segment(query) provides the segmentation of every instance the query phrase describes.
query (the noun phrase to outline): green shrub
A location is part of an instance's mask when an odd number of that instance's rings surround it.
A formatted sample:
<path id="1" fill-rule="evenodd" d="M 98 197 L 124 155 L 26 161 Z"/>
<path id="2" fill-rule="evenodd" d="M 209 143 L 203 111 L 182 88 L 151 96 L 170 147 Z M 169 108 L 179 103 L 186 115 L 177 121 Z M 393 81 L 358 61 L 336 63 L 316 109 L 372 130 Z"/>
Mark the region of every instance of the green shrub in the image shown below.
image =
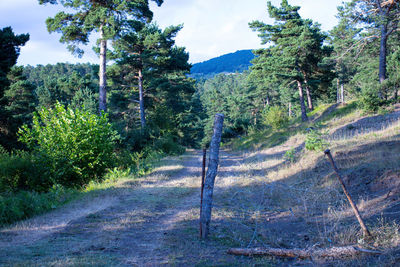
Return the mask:
<path id="1" fill-rule="evenodd" d="M 112 167 L 115 160 L 114 147 L 117 135 L 108 121 L 106 114 L 96 115 L 78 108 L 74 109 L 65 107 L 58 102 L 52 109 L 43 108 L 33 116 L 32 128 L 28 128 L 25 124 L 19 131 L 19 140 L 26 144 L 34 153 L 38 157 L 40 164 L 47 167 L 49 171 L 48 174 L 53 178 L 54 182 L 66 186 L 81 186 L 86 184 L 91 180 L 100 178 L 105 172 L 107 168 Z"/>
<path id="2" fill-rule="evenodd" d="M 285 152 L 284 157 L 284 158 L 287 162 L 294 163 L 296 160 L 296 152 L 294 148 L 291 149 Z"/>
<path id="3" fill-rule="evenodd" d="M 306 136 L 305 147 L 307 150 L 316 151 L 323 151 L 326 147 L 329 144 L 322 138 L 322 134 L 317 130 L 313 129 L 308 129 L 308 132 Z"/>
<path id="4" fill-rule="evenodd" d="M 368 84 L 363 87 L 361 91 L 359 99 L 358 104 L 360 108 L 367 112 L 376 112 L 383 103 L 383 101 L 379 96 L 380 88 L 379 84 Z"/>
<path id="5" fill-rule="evenodd" d="M 53 181 L 51 179 L 46 173 L 45 167 L 40 164 L 35 157 L 28 153 L 23 151 L 15 151 L 11 153 L 4 151 L 0 152 L 0 192 L 13 192 L 19 190 L 26 190 L 45 191 L 53 185 Z"/>
<path id="6" fill-rule="evenodd" d="M 287 113 L 284 108 L 277 106 L 270 106 L 272 107 L 267 107 L 264 111 L 262 116 L 263 122 L 264 125 L 271 126 L 274 130 L 279 129 L 285 127 L 288 123 L 289 122 L 289 118 Z"/>
<path id="7" fill-rule="evenodd" d="M 163 152 L 170 155 L 178 155 L 184 153 L 185 149 L 183 146 L 179 145 L 177 141 L 175 141 L 173 136 L 169 134 L 165 134 L 157 139 L 154 143 L 154 150 Z"/>
<path id="8" fill-rule="evenodd" d="M 6 193 L 0 194 L 0 225 L 9 224 L 19 220 L 25 219 L 52 209 L 64 204 L 74 197 L 76 193 L 75 191 L 58 186 L 54 186 L 46 193 L 31 192 L 25 191 L 20 191 L 16 193 Z"/>

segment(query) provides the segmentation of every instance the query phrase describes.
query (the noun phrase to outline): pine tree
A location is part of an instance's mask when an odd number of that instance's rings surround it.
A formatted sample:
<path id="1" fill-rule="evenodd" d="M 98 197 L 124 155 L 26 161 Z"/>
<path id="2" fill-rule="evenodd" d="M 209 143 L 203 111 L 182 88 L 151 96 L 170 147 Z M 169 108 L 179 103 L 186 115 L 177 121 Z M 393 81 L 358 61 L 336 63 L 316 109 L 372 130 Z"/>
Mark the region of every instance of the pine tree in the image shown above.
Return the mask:
<path id="1" fill-rule="evenodd" d="M 255 21 L 249 24 L 254 31 L 258 31 L 263 44 L 271 43 L 273 44 L 270 48 L 266 49 L 267 52 L 261 55 L 258 64 L 262 65 L 262 69 L 268 73 L 267 75 L 273 76 L 282 83 L 289 85 L 295 83 L 298 89 L 302 120 L 306 122 L 307 116 L 304 101 L 303 87 L 305 86 L 308 105 L 309 109 L 313 108 L 309 82 L 313 79 L 313 74 L 318 71 L 318 65 L 329 53 L 329 49 L 325 49 L 323 45 L 326 35 L 321 32 L 319 24 L 314 24 L 310 19 L 302 19 L 298 13 L 299 7 L 289 5 L 287 0 L 283 0 L 279 8 L 274 6 L 268 1 L 268 12 L 270 17 L 276 20 L 275 25 L 269 25 L 259 21 Z"/>
<path id="2" fill-rule="evenodd" d="M 11 101 L 11 107 L 9 106 L 10 97 L 16 99 L 20 97 L 14 94 L 22 88 L 22 92 L 25 92 L 25 84 L 21 81 L 18 85 L 16 80 L 9 80 L 13 75 L 7 76 L 12 68 L 16 63 L 20 50 L 20 46 L 23 46 L 29 39 L 29 34 L 15 35 L 11 27 L 6 27 L 0 30 L 0 145 L 9 149 L 10 149 L 14 146 L 16 141 L 15 136 L 16 133 L 13 121 L 14 121 L 12 116 L 18 117 L 19 115 L 25 116 L 24 112 L 20 113 L 17 107 L 22 103 Z M 9 112 L 18 112 L 13 114 Z M 13 86 L 11 89 L 9 85 Z M 22 98 L 25 98 L 23 94 Z"/>
<path id="3" fill-rule="evenodd" d="M 383 0 L 354 0 L 344 5 L 352 11 L 352 18 L 361 24 L 361 28 L 366 26 L 367 30 L 370 26 L 379 32 L 379 38 L 380 42 L 379 49 L 379 79 L 380 83 L 383 83 L 387 77 L 387 59 L 388 53 L 387 46 L 389 37 L 398 30 L 400 19 L 400 1 L 396 0 L 391 0 L 387 1 Z M 375 35 L 375 31 L 369 31 L 371 35 Z"/>
<path id="4" fill-rule="evenodd" d="M 74 10 L 75 13 L 58 12 L 54 18 L 49 18 L 45 21 L 49 32 L 58 32 L 62 34 L 60 41 L 62 43 L 68 43 L 68 49 L 74 54 L 81 56 L 84 51 L 77 46 L 80 44 L 87 44 L 89 41 L 89 35 L 94 31 L 100 32 L 98 41 L 100 49 L 99 52 L 100 58 L 99 81 L 99 111 L 106 111 L 106 78 L 107 40 L 114 40 L 122 33 L 125 28 L 128 21 L 134 19 L 141 22 L 150 21 L 153 15 L 149 7 L 149 2 L 141 0 L 116 0 L 112 1 L 102 0 L 39 0 L 39 4 L 60 4 L 69 10 Z M 164 0 L 152 0 L 160 6 Z"/>

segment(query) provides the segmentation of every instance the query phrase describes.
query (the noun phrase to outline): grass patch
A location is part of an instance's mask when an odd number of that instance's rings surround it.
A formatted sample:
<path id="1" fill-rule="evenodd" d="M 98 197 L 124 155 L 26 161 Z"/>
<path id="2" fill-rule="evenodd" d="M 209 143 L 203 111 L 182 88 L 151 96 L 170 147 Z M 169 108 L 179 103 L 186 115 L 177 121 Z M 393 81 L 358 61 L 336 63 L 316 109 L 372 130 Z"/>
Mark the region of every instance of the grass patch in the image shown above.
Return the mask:
<path id="1" fill-rule="evenodd" d="M 133 168 L 116 168 L 109 170 L 101 181 L 92 181 L 82 188 L 69 188 L 59 185 L 55 185 L 47 192 L 26 191 L 6 192 L 0 193 L 0 226 L 4 226 L 22 220 L 53 210 L 75 199 L 84 197 L 88 195 L 97 195 L 100 191 L 114 188 L 121 180 L 126 179 L 132 180 L 150 173 L 156 166 L 160 164 L 161 154 L 155 154 L 151 157 L 142 159 L 138 165 Z"/>
<path id="2" fill-rule="evenodd" d="M 79 195 L 79 191 L 74 189 L 69 189 L 59 186 L 54 186 L 49 192 L 41 193 L 25 191 L 21 191 L 14 193 L 4 193 L 0 195 L 0 226 L 8 224 L 34 216 L 56 208 L 65 204 Z"/>

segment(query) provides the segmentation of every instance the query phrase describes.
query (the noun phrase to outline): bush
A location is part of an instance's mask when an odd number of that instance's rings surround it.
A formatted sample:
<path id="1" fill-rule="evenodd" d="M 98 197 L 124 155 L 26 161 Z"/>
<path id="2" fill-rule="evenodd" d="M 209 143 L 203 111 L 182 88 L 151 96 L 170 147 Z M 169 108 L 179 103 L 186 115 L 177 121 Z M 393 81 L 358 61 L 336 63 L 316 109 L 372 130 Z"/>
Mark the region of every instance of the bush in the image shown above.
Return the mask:
<path id="1" fill-rule="evenodd" d="M 48 174 L 52 177 L 54 182 L 63 185 L 72 187 L 85 185 L 91 180 L 100 178 L 105 172 L 107 168 L 112 167 L 115 159 L 114 148 L 115 142 L 117 135 L 108 121 L 106 114 L 96 115 L 78 108 L 66 108 L 58 102 L 53 109 L 42 108 L 39 112 L 34 114 L 33 119 L 32 128 L 28 128 L 25 124 L 19 131 L 19 140 L 26 144 L 38 158 L 40 163 L 48 168 Z"/>
<path id="2" fill-rule="evenodd" d="M 296 152 L 294 148 L 291 149 L 286 151 L 284 155 L 284 160 L 288 162 L 293 163 L 296 161 Z"/>
<path id="3" fill-rule="evenodd" d="M 15 193 L 6 193 L 0 194 L 0 225 L 9 224 L 19 220 L 25 219 L 30 217 L 58 207 L 60 205 L 64 204 L 74 197 L 76 193 L 75 191 L 66 189 L 60 186 L 54 186 L 46 193 L 22 191 Z"/>
<path id="4" fill-rule="evenodd" d="M 0 155 L 0 192 L 14 192 L 18 190 L 26 190 L 45 191 L 53 185 L 53 182 L 46 172 L 45 168 L 38 163 L 35 157 L 26 152 L 20 151 L 15 151 L 10 153 L 1 150 Z"/>
<path id="5" fill-rule="evenodd" d="M 305 147 L 307 150 L 316 151 L 323 151 L 326 147 L 329 144 L 322 138 L 322 134 L 317 130 L 310 128 L 306 136 Z"/>
<path id="6" fill-rule="evenodd" d="M 360 95 L 358 104 L 360 108 L 367 112 L 376 112 L 383 103 L 383 101 L 379 96 L 380 88 L 379 84 L 367 84 L 369 85 L 365 85 L 361 91 L 361 95 Z"/>
<path id="7" fill-rule="evenodd" d="M 277 106 L 270 106 L 272 107 L 267 107 L 264 111 L 262 116 L 263 122 L 265 125 L 270 126 L 275 130 L 285 127 L 288 124 L 289 120 L 288 114 L 286 112 L 284 108 Z"/>

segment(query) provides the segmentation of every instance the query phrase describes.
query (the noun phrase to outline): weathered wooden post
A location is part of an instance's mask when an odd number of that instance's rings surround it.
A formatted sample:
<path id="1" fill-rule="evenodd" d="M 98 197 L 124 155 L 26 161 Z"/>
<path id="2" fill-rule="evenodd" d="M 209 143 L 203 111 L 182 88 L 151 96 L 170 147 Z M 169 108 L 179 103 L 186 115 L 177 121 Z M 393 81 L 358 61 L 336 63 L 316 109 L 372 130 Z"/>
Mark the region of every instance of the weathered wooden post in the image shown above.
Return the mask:
<path id="1" fill-rule="evenodd" d="M 357 207 L 353 201 L 349 193 L 337 168 L 329 149 L 328 149 L 324 151 L 325 155 L 327 155 L 330 162 L 336 174 L 344 192 L 349 202 L 358 221 L 362 229 L 365 236 L 370 237 L 371 235 L 359 213 L 359 211 Z"/>
<path id="2" fill-rule="evenodd" d="M 219 149 L 221 140 L 223 124 L 224 116 L 223 114 L 216 114 L 214 122 L 213 134 L 212 139 L 210 145 L 209 160 L 207 172 L 204 185 L 203 194 L 204 197 L 202 205 L 200 219 L 201 227 L 202 231 L 201 236 L 203 239 L 207 238 L 209 231 L 209 225 L 211 220 L 212 202 L 214 184 L 217 173 L 218 166 L 219 160 Z"/>
<path id="3" fill-rule="evenodd" d="M 200 216 L 201 216 L 203 201 L 203 194 L 204 184 L 205 176 L 206 158 L 206 153 L 207 149 L 205 148 L 203 148 L 202 168 L 201 181 L 201 193 L 200 210 Z M 200 238 L 202 238 L 202 225 L 200 220 L 200 227 L 199 225 L 200 234 Z"/>

